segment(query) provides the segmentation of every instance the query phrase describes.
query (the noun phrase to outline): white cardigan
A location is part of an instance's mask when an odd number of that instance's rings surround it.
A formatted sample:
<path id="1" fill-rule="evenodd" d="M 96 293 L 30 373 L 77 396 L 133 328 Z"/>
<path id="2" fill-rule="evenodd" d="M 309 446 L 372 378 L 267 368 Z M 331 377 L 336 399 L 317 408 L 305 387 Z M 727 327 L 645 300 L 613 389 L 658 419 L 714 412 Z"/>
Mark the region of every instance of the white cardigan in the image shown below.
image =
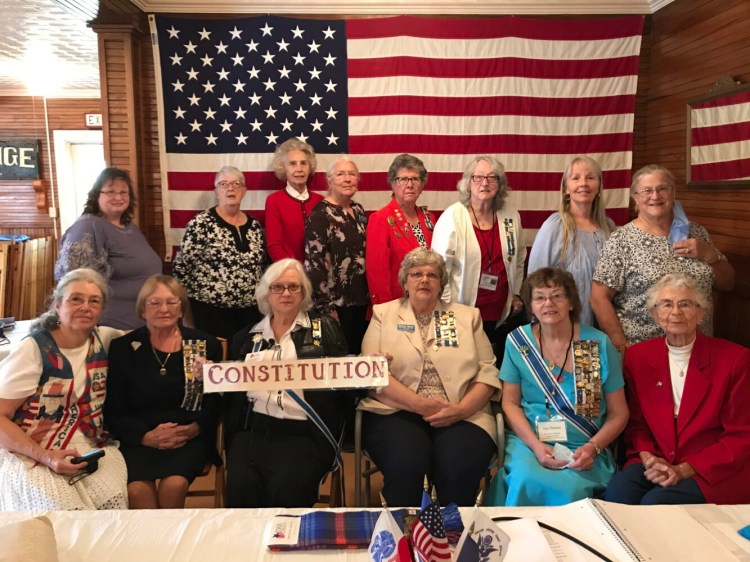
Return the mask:
<path id="1" fill-rule="evenodd" d="M 438 220 L 433 231 L 432 248 L 444 258 L 449 276 L 449 282 L 442 295 L 442 300 L 446 302 L 457 302 L 473 307 L 477 297 L 481 272 L 481 251 L 467 207 L 458 201 L 446 209 Z M 527 250 L 523 242 L 522 228 L 519 214 L 506 200 L 505 205 L 496 213 L 502 247 L 502 255 L 507 273 L 509 290 L 508 298 L 501 316 L 501 322 L 509 315 L 513 296 L 519 293 L 523 278 Z M 515 255 L 510 255 L 510 244 L 514 249 Z M 506 230 L 506 218 L 509 226 Z"/>

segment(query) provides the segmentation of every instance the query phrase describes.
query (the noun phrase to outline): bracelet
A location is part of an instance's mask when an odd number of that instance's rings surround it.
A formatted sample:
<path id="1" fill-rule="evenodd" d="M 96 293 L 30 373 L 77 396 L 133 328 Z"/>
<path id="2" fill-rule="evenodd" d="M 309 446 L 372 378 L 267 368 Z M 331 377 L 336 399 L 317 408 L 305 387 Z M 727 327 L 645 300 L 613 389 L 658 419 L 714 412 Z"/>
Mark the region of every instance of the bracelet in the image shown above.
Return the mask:
<path id="1" fill-rule="evenodd" d="M 594 447 L 595 452 L 596 456 L 599 456 L 601 453 L 601 448 L 595 441 L 591 440 L 587 442 L 589 443 L 587 444 L 592 444 Z"/>

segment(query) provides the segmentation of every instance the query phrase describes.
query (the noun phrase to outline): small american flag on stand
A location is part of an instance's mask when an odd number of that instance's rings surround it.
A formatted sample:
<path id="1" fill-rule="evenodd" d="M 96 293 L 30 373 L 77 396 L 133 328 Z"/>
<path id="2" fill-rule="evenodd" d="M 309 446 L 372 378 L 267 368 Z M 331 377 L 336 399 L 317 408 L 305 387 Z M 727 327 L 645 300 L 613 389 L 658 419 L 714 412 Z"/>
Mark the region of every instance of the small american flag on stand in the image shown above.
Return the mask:
<path id="1" fill-rule="evenodd" d="M 412 527 L 411 532 L 411 538 L 415 548 L 425 562 L 439 562 L 447 560 L 451 561 L 451 554 L 439 505 L 436 501 L 432 502 L 418 514 L 417 518 Z"/>

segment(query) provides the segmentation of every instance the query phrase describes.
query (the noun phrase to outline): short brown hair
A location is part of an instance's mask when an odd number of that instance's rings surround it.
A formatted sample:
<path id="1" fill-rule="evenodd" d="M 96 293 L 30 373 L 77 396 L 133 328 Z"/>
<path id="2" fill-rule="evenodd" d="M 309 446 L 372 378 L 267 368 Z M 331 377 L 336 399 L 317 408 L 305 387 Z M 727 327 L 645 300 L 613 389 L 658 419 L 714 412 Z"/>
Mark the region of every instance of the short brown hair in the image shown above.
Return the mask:
<path id="1" fill-rule="evenodd" d="M 532 314 L 532 293 L 534 289 L 545 287 L 560 287 L 564 289 L 566 296 L 571 304 L 572 308 L 569 314 L 572 322 L 579 322 L 582 307 L 576 284 L 572 275 L 568 272 L 558 268 L 545 267 L 537 270 L 528 276 L 523 282 L 520 295 L 524 303 L 529 314 Z"/>

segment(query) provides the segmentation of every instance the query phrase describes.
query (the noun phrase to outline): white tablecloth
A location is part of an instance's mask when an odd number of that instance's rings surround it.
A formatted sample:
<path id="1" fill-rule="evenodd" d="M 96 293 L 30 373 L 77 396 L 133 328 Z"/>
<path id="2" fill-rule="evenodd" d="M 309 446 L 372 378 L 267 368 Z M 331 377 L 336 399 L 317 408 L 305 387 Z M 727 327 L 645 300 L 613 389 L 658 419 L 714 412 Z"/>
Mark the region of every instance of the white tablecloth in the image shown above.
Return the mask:
<path id="1" fill-rule="evenodd" d="M 366 550 L 354 550 L 290 552 L 269 552 L 264 543 L 264 534 L 267 524 L 273 516 L 282 513 L 302 513 L 307 510 L 257 509 L 191 509 L 185 510 L 52 512 L 45 515 L 52 521 L 61 561 L 134 562 L 163 561 L 266 561 L 270 562 L 335 561 L 367 561 Z M 716 562 L 750 559 L 750 542 L 738 536 L 736 530 L 750 522 L 750 506 L 668 506 L 625 508 L 637 520 L 642 536 L 651 536 L 659 551 L 671 553 L 667 556 L 657 556 L 652 560 L 710 560 Z M 503 515 L 536 516 L 592 543 L 597 530 L 566 521 L 560 508 L 482 508 L 491 516 Z M 659 530 L 668 527 L 671 516 L 677 514 L 677 509 L 686 517 L 686 511 L 695 527 L 690 544 L 676 544 L 676 537 Z M 0 527 L 9 523 L 32 518 L 34 513 L 0 513 Z M 566 560 L 598 560 L 591 555 L 580 553 L 576 547 Z M 707 547 L 714 549 L 710 558 L 697 558 L 686 553 L 700 552 Z M 461 508 L 465 521 L 470 510 Z"/>

